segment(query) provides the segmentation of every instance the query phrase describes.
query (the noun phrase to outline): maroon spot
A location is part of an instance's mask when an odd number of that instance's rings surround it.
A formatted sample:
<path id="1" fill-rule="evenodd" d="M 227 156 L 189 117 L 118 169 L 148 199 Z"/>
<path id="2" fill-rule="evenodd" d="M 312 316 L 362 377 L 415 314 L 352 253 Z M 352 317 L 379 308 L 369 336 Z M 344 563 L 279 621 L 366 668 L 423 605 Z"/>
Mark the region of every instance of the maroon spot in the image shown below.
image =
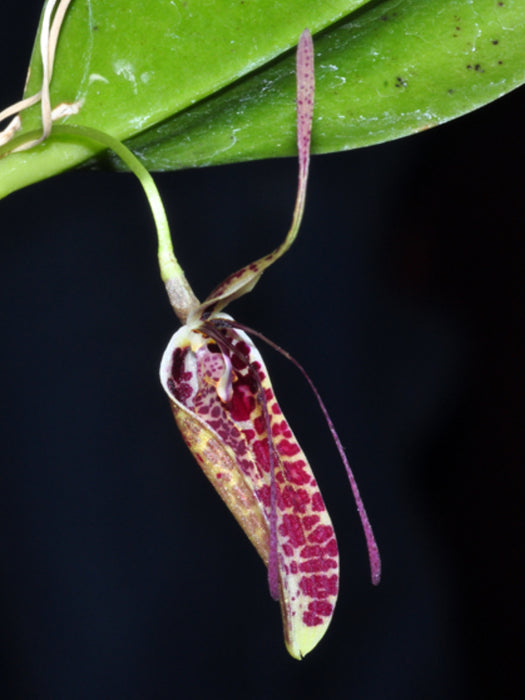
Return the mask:
<path id="1" fill-rule="evenodd" d="M 222 426 L 217 430 L 217 434 L 226 442 L 231 435 L 231 432 L 228 427 L 222 427 Z"/>
<path id="2" fill-rule="evenodd" d="M 338 555 L 338 550 L 337 543 L 335 537 L 334 537 L 325 545 L 324 550 L 325 555 L 331 556 L 335 556 L 334 557 Z"/>
<path id="3" fill-rule="evenodd" d="M 312 601 L 308 608 L 320 615 L 327 616 L 332 614 L 334 607 L 332 604 L 327 601 L 323 600 Z"/>
<path id="4" fill-rule="evenodd" d="M 297 562 L 293 561 L 290 564 L 290 570 L 292 574 L 297 574 L 298 572 L 298 567 Z"/>
<path id="5" fill-rule="evenodd" d="M 317 558 L 308 559 L 300 564 L 300 571 L 304 573 L 317 573 L 329 571 L 330 569 L 337 568 L 337 563 L 335 560 L 322 557 Z"/>
<path id="6" fill-rule="evenodd" d="M 265 440 L 254 443 L 252 447 L 255 459 L 258 465 L 265 471 L 269 471 L 269 456 L 268 447 Z"/>
<path id="7" fill-rule="evenodd" d="M 321 496 L 320 492 L 315 492 L 312 498 L 312 510 L 315 511 L 320 512 L 325 510 L 325 506 Z"/>
<path id="8" fill-rule="evenodd" d="M 260 364 L 257 362 L 255 362 L 251 365 L 257 369 L 257 374 L 262 384 L 266 381 L 267 377 L 265 371 L 260 368 Z"/>
<path id="9" fill-rule="evenodd" d="M 264 484 L 257 492 L 257 496 L 259 500 L 266 508 L 270 508 L 271 498 L 271 491 L 270 486 Z"/>
<path id="10" fill-rule="evenodd" d="M 232 418 L 236 421 L 247 421 L 255 405 L 255 400 L 245 382 L 240 381 L 235 384 L 230 409 Z"/>
<path id="11" fill-rule="evenodd" d="M 250 352 L 250 347 L 243 341 L 234 342 L 235 351 L 231 357 L 232 364 L 235 369 L 242 369 L 246 368 L 249 364 Z"/>
<path id="12" fill-rule="evenodd" d="M 322 624 L 323 621 L 321 617 L 311 612 L 305 611 L 303 614 L 303 622 L 306 626 L 310 627 L 314 627 L 318 625 Z"/>
<path id="13" fill-rule="evenodd" d="M 181 383 L 177 385 L 174 384 L 173 387 L 174 388 L 170 387 L 170 383 L 168 381 L 168 385 L 176 399 L 182 403 L 186 400 L 191 396 L 193 392 L 192 388 L 189 384 L 185 383 Z"/>
<path id="14" fill-rule="evenodd" d="M 285 462 L 285 472 L 287 481 L 297 485 L 305 485 L 310 483 L 311 479 L 309 475 L 303 469 L 306 465 L 303 460 L 298 460 L 294 462 Z"/>
<path id="15" fill-rule="evenodd" d="M 295 549 L 305 544 L 306 543 L 304 534 L 302 527 L 300 518 L 297 515 L 283 514 L 283 521 L 279 529 L 279 533 L 283 536 L 288 537 L 293 548 Z"/>
<path id="16" fill-rule="evenodd" d="M 251 442 L 255 437 L 255 431 L 251 429 L 247 429 L 243 431 L 245 438 L 248 442 Z"/>
<path id="17" fill-rule="evenodd" d="M 272 425 L 272 435 L 276 437 L 277 436 L 281 435 L 286 428 L 286 423 L 284 420 L 280 422 L 274 422 Z"/>
<path id="18" fill-rule="evenodd" d="M 293 438 L 292 433 L 288 425 L 285 420 L 281 420 L 283 421 L 273 423 L 272 428 L 272 433 L 275 437 L 281 435 L 286 438 Z"/>
<path id="19" fill-rule="evenodd" d="M 240 434 L 236 427 L 225 421 L 220 422 L 221 427 L 217 431 L 220 436 L 226 440 L 230 439 L 239 440 Z"/>
<path id="20" fill-rule="evenodd" d="M 283 489 L 282 494 L 284 504 L 286 508 L 290 508 L 301 513 L 304 513 L 305 507 L 310 501 L 310 495 L 306 490 L 302 489 L 294 490 L 290 485 L 286 485 Z"/>
<path id="21" fill-rule="evenodd" d="M 255 397 L 258 393 L 258 385 L 257 380 L 253 372 L 248 374 L 242 375 L 244 384 L 249 388 L 251 394 Z"/>
<path id="22" fill-rule="evenodd" d="M 322 543 L 334 536 L 333 528 L 328 525 L 320 525 L 312 531 L 308 536 L 308 541 L 314 543 Z"/>
<path id="23" fill-rule="evenodd" d="M 303 519 L 303 526 L 306 530 L 310 530 L 313 526 L 319 522 L 320 518 L 318 515 L 314 515 L 310 516 L 305 516 Z M 313 500 L 317 494 L 314 494 L 312 501 L 313 503 Z"/>
<path id="24" fill-rule="evenodd" d="M 282 414 L 282 412 L 278 404 L 276 403 L 275 403 L 271 406 L 271 410 L 273 414 L 277 415 Z M 289 431 L 290 433 L 291 436 L 291 431 Z"/>
<path id="25" fill-rule="evenodd" d="M 292 556 L 294 551 L 290 544 L 286 543 L 285 542 L 282 546 L 283 553 L 287 556 L 290 557 Z M 296 564 L 295 561 L 294 564 Z"/>
<path id="26" fill-rule="evenodd" d="M 258 435 L 264 434 L 266 430 L 266 424 L 263 416 L 257 416 L 253 421 L 253 426 L 255 430 Z"/>
<path id="27" fill-rule="evenodd" d="M 235 454 L 235 457 L 238 462 L 247 453 L 248 449 L 238 430 L 226 426 L 216 431 L 219 436 L 222 440 L 224 444 L 232 448 Z"/>
<path id="28" fill-rule="evenodd" d="M 171 376 L 176 382 L 180 381 L 184 372 L 184 358 L 188 350 L 187 348 L 184 349 L 177 347 L 172 355 Z"/>
<path id="29" fill-rule="evenodd" d="M 324 548 L 319 545 L 309 546 L 307 545 L 300 550 L 299 556 L 304 559 L 314 557 L 318 557 L 323 555 Z"/>
<path id="30" fill-rule="evenodd" d="M 243 440 L 242 440 L 238 434 L 230 441 L 230 445 L 234 448 L 236 458 L 238 459 L 246 454 L 248 450 L 247 446 Z"/>
<path id="31" fill-rule="evenodd" d="M 328 576 L 325 574 L 316 574 L 309 576 L 303 576 L 299 582 L 299 586 L 303 593 L 308 596 L 313 598 L 320 599 L 337 595 L 338 585 L 338 576 L 335 574 Z"/>
<path id="32" fill-rule="evenodd" d="M 250 348 L 248 344 L 244 341 L 240 340 L 235 344 L 235 348 L 237 352 L 245 356 L 245 357 L 249 357 L 250 353 Z"/>
<path id="33" fill-rule="evenodd" d="M 232 365 L 235 370 L 242 370 L 246 368 L 248 364 L 248 360 L 244 357 L 241 357 L 237 355 L 233 355 L 231 358 Z"/>
<path id="34" fill-rule="evenodd" d="M 299 445 L 295 442 L 290 442 L 289 440 L 283 439 L 278 443 L 277 447 L 278 451 L 281 455 L 291 457 L 296 455 L 301 452 Z"/>
<path id="35" fill-rule="evenodd" d="M 322 617 L 329 617 L 333 611 L 333 605 L 332 605 L 326 601 L 320 601 L 312 601 L 303 615 L 303 622 L 308 626 L 317 626 L 323 622 Z"/>
<path id="36" fill-rule="evenodd" d="M 239 458 L 237 461 L 240 467 L 244 474 L 249 475 L 253 474 L 254 467 L 253 463 L 248 459 L 243 458 Z"/>
<path id="37" fill-rule="evenodd" d="M 235 458 L 238 463 L 247 455 L 249 457 L 249 453 L 248 448 L 241 435 L 239 434 L 228 440 L 227 444 L 233 448 Z"/>

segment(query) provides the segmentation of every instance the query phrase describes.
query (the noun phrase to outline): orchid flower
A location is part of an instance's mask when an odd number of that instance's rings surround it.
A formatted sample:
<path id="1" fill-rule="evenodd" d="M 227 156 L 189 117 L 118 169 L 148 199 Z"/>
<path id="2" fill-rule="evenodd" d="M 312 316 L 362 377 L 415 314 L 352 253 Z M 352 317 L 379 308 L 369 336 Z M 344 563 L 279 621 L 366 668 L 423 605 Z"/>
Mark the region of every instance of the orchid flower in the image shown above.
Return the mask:
<path id="1" fill-rule="evenodd" d="M 163 356 L 160 369 L 161 383 L 169 397 L 175 419 L 185 441 L 199 464 L 254 546 L 267 567 L 270 594 L 280 602 L 286 647 L 292 656 L 299 659 L 314 648 L 324 634 L 332 618 L 339 588 L 339 558 L 335 533 L 312 470 L 278 403 L 263 359 L 244 328 L 223 311 L 227 304 L 253 289 L 264 271 L 287 251 L 297 235 L 304 208 L 309 161 L 314 89 L 313 43 L 310 34 L 306 29 L 301 36 L 297 51 L 297 136 L 299 159 L 298 190 L 291 228 L 282 244 L 271 253 L 232 274 L 210 294 L 204 302 L 185 306 L 175 305 L 175 310 L 184 324 L 172 337 Z M 367 540 L 373 583 L 380 582 L 380 561 L 377 546 L 352 473 L 330 420 L 330 428 L 346 465 Z"/>
<path id="2" fill-rule="evenodd" d="M 157 229 L 159 266 L 171 304 L 182 325 L 169 342 L 161 361 L 160 380 L 169 398 L 176 422 L 191 452 L 256 549 L 268 569 L 268 579 L 271 596 L 280 602 L 286 647 L 293 657 L 300 659 L 317 645 L 332 619 L 339 588 L 339 555 L 334 529 L 310 465 L 279 406 L 263 360 L 248 333 L 262 338 L 292 361 L 306 377 L 320 405 L 346 469 L 366 539 L 373 583 L 379 583 L 381 566 L 377 545 L 353 474 L 340 441 L 317 390 L 301 366 L 284 351 L 258 333 L 239 324 L 223 311 L 227 304 L 252 290 L 265 270 L 287 251 L 296 237 L 303 214 L 309 162 L 314 90 L 313 42 L 307 29 L 301 35 L 297 51 L 297 137 L 299 160 L 298 190 L 291 226 L 282 244 L 276 250 L 227 277 L 201 304 L 196 298 L 175 256 L 163 204 L 152 177 L 132 153 L 112 136 L 84 126 L 55 125 L 48 92 L 59 33 L 70 0 L 49 0 L 41 29 L 42 85 L 40 92 L 0 112 L 0 119 L 16 115 L 0 138 L 0 145 L 13 141 L 11 151 L 32 148 L 52 134 L 91 141 L 113 149 L 140 181 L 150 204 Z M 13 139 L 20 122 L 19 112 L 40 101 L 42 105 L 42 130 Z"/>

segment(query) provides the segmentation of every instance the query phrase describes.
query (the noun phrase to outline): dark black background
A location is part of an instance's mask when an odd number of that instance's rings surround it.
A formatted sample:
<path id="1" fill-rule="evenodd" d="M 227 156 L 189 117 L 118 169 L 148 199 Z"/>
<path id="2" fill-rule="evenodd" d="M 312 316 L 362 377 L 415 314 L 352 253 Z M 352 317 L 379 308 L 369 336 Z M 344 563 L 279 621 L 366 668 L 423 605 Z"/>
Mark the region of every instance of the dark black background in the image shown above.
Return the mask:
<path id="1" fill-rule="evenodd" d="M 384 578 L 378 590 L 370 586 L 364 545 L 346 477 L 315 401 L 295 369 L 269 349 L 263 348 L 281 404 L 312 462 L 338 533 L 342 559 L 341 593 L 334 621 L 321 645 L 301 663 L 289 658 L 282 642 L 278 607 L 269 599 L 263 566 L 183 445 L 157 377 L 161 353 L 177 326 L 157 273 L 153 226 L 139 187 L 130 175 L 85 172 L 67 174 L 15 194 L 0 203 L 1 439 L 1 697 L 59 700 L 102 698 L 348 698 L 352 700 L 521 697 L 522 633 L 523 371 L 523 340 L 524 90 L 518 91 L 471 115 L 418 136 L 374 148 L 313 158 L 305 221 L 294 249 L 266 275 L 253 293 L 230 308 L 237 319 L 264 332 L 296 356 L 318 385 L 350 455 L 384 558 Z M 275 246 L 288 226 L 295 190 L 296 162 L 291 159 L 157 175 L 173 228 L 177 251 L 196 292 L 203 298 L 225 275 Z M 40 2 L 22 6 L 13 2 L 2 12 L 2 104 L 19 98 Z"/>

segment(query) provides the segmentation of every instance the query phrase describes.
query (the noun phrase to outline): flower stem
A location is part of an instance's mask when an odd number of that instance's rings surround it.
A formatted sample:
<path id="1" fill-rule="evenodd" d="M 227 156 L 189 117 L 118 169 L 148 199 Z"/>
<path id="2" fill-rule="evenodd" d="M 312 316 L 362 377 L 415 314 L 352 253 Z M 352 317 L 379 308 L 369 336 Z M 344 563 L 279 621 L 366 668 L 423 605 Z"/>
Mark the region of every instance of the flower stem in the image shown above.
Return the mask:
<path id="1" fill-rule="evenodd" d="M 158 259 L 162 279 L 165 285 L 172 306 L 181 323 L 185 323 L 190 312 L 200 304 L 190 286 L 180 265 L 174 253 L 169 225 L 163 203 L 157 187 L 151 175 L 138 159 L 122 142 L 106 133 L 89 127 L 68 125 L 53 125 L 53 138 L 72 137 L 78 140 L 84 139 L 101 145 L 113 150 L 140 182 L 151 209 L 156 229 L 158 242 Z M 24 135 L 24 140 L 30 139 L 35 135 L 31 133 Z M 10 145 L 14 145 L 18 139 L 14 139 Z"/>

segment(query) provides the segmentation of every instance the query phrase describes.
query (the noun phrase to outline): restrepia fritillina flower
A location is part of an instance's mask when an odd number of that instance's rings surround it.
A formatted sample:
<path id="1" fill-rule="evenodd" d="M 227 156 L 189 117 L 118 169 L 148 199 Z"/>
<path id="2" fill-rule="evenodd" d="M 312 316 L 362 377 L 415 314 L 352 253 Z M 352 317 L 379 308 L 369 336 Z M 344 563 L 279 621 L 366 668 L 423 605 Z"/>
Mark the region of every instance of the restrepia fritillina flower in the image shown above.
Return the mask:
<path id="1" fill-rule="evenodd" d="M 20 112 L 41 101 L 42 105 L 42 133 L 29 132 L 13 150 L 25 150 L 39 144 L 52 133 L 64 134 L 112 148 L 142 183 L 155 220 L 159 242 L 159 264 L 171 304 L 183 326 L 172 336 L 161 362 L 160 377 L 184 439 L 203 470 L 267 565 L 271 596 L 280 601 L 286 645 L 291 655 L 299 659 L 313 649 L 325 632 L 332 617 L 339 587 L 339 558 L 334 529 L 309 464 L 278 404 L 264 362 L 245 329 L 222 311 L 228 303 L 252 290 L 266 268 L 286 252 L 296 237 L 303 212 L 308 171 L 314 95 L 314 68 L 312 39 L 307 29 L 302 33 L 297 50 L 297 138 L 299 158 L 299 183 L 291 227 L 283 243 L 273 252 L 229 276 L 202 304 L 196 299 L 173 252 L 169 228 L 160 196 L 149 173 L 131 152 L 114 137 L 87 126 L 55 124 L 48 93 L 58 38 L 70 0 L 50 0 L 45 11 L 41 30 L 42 90 L 2 111 L 0 118 L 15 117 L 0 136 L 0 143 L 9 143 L 20 126 Z M 367 542 L 373 584 L 379 582 L 381 564 L 375 539 L 347 458 L 325 408 L 311 380 L 305 375 L 318 399 L 346 469 Z M 296 361 L 281 350 L 303 371 Z"/>
<path id="2" fill-rule="evenodd" d="M 264 271 L 288 249 L 296 236 L 303 213 L 309 161 L 314 89 L 314 66 L 312 38 L 306 29 L 301 36 L 297 51 L 297 137 L 299 157 L 299 183 L 292 224 L 284 242 L 276 250 L 231 275 L 211 293 L 204 302 L 192 301 L 183 308 L 175 309 L 184 324 L 172 337 L 163 356 L 160 369 L 161 382 L 169 397 L 176 422 L 191 452 L 258 552 L 267 567 L 271 595 L 280 601 L 286 647 L 292 656 L 299 659 L 312 650 L 324 634 L 332 618 L 339 588 L 339 557 L 334 529 L 310 466 L 279 406 L 262 357 L 247 333 L 223 310 L 229 302 L 252 290 Z M 375 540 L 354 479 L 338 438 L 328 417 L 329 424 L 345 463 L 367 540 L 373 583 L 380 579 L 380 560 Z"/>

